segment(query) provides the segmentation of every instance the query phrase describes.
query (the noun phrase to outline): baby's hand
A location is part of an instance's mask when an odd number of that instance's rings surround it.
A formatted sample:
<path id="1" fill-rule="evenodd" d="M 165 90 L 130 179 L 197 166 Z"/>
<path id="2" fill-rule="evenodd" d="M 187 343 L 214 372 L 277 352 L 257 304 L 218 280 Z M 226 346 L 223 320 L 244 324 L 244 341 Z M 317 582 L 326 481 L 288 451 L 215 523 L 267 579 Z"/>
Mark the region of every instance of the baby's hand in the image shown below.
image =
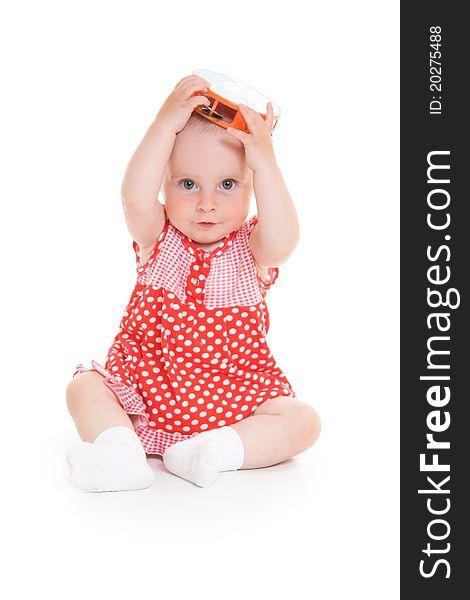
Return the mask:
<path id="1" fill-rule="evenodd" d="M 207 91 L 211 84 L 204 79 L 196 75 L 189 75 L 178 82 L 173 91 L 168 97 L 162 106 L 155 120 L 168 126 L 176 134 L 184 128 L 195 107 L 202 104 L 210 107 L 210 100 L 202 95 L 192 95 L 196 92 L 203 92 Z"/>
<path id="2" fill-rule="evenodd" d="M 241 104 L 238 105 L 249 130 L 249 134 L 236 129 L 228 128 L 227 132 L 238 139 L 244 144 L 247 163 L 250 169 L 254 172 L 258 169 L 267 166 L 272 166 L 276 164 L 276 160 L 272 143 L 273 115 L 273 109 L 270 101 L 267 105 L 266 121 L 262 118 L 260 114 L 251 108 Z"/>

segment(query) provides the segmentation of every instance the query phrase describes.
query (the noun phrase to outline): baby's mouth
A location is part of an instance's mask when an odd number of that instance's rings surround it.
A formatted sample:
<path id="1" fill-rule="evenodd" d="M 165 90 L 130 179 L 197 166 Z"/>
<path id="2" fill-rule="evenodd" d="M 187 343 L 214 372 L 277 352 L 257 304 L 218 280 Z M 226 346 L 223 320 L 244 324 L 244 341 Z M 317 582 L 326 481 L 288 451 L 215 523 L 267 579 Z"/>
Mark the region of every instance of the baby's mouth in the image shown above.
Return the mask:
<path id="1" fill-rule="evenodd" d="M 198 225 L 204 228 L 210 228 L 216 225 L 218 223 L 213 222 L 205 221 L 207 222 L 202 221 L 197 223 Z"/>

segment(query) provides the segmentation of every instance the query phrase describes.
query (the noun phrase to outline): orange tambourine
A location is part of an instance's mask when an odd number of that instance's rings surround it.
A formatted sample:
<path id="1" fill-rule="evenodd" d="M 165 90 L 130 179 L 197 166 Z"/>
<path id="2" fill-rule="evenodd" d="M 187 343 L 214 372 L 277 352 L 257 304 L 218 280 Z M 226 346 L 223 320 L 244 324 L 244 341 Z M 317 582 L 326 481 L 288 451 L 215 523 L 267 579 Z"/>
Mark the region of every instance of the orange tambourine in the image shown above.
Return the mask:
<path id="1" fill-rule="evenodd" d="M 208 81 L 212 84 L 206 93 L 197 92 L 193 95 L 202 95 L 208 98 L 211 102 L 210 106 L 197 106 L 193 111 L 224 128 L 231 127 L 242 131 L 249 132 L 247 125 L 238 107 L 239 103 L 245 104 L 259 113 L 262 118 L 266 121 L 266 104 L 271 101 L 273 108 L 273 131 L 281 114 L 278 106 L 268 98 L 250 86 L 225 75 L 212 71 L 199 69 L 192 72 Z"/>

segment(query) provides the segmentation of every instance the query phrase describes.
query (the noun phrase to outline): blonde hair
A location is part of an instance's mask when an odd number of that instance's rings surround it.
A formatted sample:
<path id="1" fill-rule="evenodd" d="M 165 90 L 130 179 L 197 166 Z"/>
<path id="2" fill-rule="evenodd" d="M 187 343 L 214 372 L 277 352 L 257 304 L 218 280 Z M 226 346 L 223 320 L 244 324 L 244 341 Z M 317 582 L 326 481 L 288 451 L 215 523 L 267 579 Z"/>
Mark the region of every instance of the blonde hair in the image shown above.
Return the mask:
<path id="1" fill-rule="evenodd" d="M 184 132 L 188 133 L 195 136 L 203 134 L 207 134 L 213 137 L 220 137 L 224 132 L 224 128 L 220 126 L 215 123 L 193 111 L 185 126 L 179 133 Z"/>

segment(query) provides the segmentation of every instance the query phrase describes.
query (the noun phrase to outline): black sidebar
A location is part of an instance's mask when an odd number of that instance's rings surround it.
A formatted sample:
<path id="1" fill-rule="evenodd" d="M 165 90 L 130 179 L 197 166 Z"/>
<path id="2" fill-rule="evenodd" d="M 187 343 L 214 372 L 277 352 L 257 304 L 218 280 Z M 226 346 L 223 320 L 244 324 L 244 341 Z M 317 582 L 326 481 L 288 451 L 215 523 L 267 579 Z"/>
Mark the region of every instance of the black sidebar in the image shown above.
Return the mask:
<path id="1" fill-rule="evenodd" d="M 401 445 L 401 595 L 402 599 L 451 600 L 470 597 L 470 539 L 468 535 L 470 496 L 464 491 L 470 487 L 470 385 L 470 295 L 469 291 L 470 263 L 470 131 L 468 114 L 470 110 L 469 62 L 470 25 L 463 13 L 465 2 L 401 2 L 401 101 Z"/>

